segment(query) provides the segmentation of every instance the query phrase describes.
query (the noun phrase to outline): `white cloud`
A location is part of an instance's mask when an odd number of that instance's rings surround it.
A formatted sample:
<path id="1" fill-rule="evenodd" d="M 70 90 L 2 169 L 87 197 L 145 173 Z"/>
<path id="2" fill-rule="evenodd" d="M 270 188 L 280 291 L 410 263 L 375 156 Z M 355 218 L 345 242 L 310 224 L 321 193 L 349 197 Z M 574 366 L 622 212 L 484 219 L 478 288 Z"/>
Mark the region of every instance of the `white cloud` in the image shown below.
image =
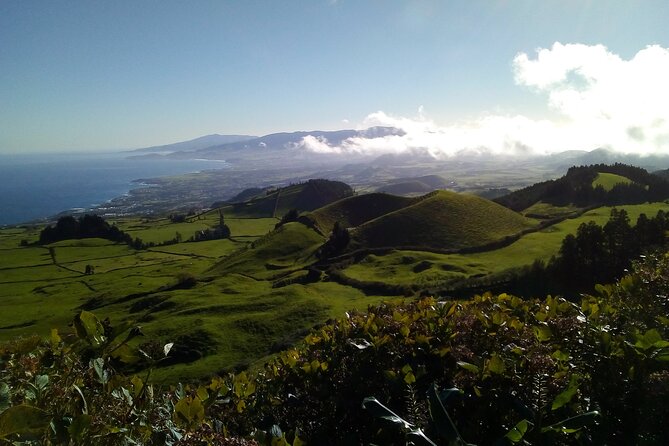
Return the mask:
<path id="1" fill-rule="evenodd" d="M 560 121 L 540 120 L 528 116 L 488 115 L 476 120 L 440 125 L 428 118 L 421 106 L 416 117 L 396 117 L 381 111 L 370 114 L 362 123 L 360 128 L 378 125 L 396 127 L 404 130 L 405 135 L 379 138 L 352 138 L 335 147 L 313 137 L 303 145 L 305 149 L 325 153 L 399 153 L 418 150 L 427 151 L 436 157 L 448 156 L 463 150 L 513 154 L 524 153 L 548 153 L 573 149 L 586 150 L 603 147 L 619 151 L 644 154 L 653 153 L 669 153 L 669 49 L 654 45 L 641 50 L 628 61 L 601 45 L 564 44 L 556 43 L 549 49 L 539 49 L 534 58 L 524 52 L 519 54 L 512 60 L 516 83 L 546 97 L 547 107 L 561 115 Z"/>
<path id="2" fill-rule="evenodd" d="M 328 143 L 327 139 L 323 137 L 315 137 L 311 135 L 306 135 L 298 145 L 297 148 L 306 150 L 317 153 L 341 153 L 341 149 L 337 147 L 331 146 Z"/>

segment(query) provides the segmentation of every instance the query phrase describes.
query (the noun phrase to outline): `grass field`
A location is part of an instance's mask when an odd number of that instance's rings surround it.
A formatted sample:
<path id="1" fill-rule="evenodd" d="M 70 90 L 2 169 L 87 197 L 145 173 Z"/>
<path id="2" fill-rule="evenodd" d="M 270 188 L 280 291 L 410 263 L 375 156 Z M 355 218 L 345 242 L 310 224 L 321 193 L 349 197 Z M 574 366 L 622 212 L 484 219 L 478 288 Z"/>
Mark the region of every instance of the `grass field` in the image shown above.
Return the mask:
<path id="1" fill-rule="evenodd" d="M 593 188 L 600 186 L 606 191 L 610 191 L 615 185 L 620 184 L 630 184 L 634 182 L 626 177 L 620 175 L 609 173 L 598 173 L 595 179 L 593 180 L 592 185 Z"/>
<path id="2" fill-rule="evenodd" d="M 174 342 L 192 350 L 193 361 L 157 369 L 153 378 L 162 381 L 190 380 L 236 366 L 246 365 L 267 356 L 279 346 L 287 346 L 296 341 L 308 328 L 353 308 L 363 309 L 382 298 L 367 296 L 357 289 L 333 283 L 292 284 L 288 281 L 278 288 L 274 287 L 276 277 L 287 276 L 314 261 L 313 253 L 325 239 L 301 224 L 290 223 L 268 236 L 278 220 L 274 218 L 243 218 L 229 216 L 225 218 L 233 235 L 232 239 L 172 244 L 139 251 L 101 239 L 67 240 L 45 246 L 32 245 L 20 247 L 21 240 L 36 241 L 40 231 L 33 228 L 0 229 L 0 340 L 10 339 L 22 334 L 35 333 L 46 336 L 54 326 L 63 332 L 69 332 L 68 324 L 80 309 L 85 308 L 116 324 L 126 321 L 134 321 L 140 324 L 145 335 L 141 341 Z M 186 235 L 186 230 L 214 226 L 220 220 L 217 210 L 202 215 L 192 223 L 173 224 L 167 219 L 120 219 L 116 225 L 147 241 L 160 242 L 172 238 L 177 231 Z M 189 288 L 178 287 L 179 281 L 184 274 L 196 277 L 195 284 Z M 88 264 L 95 268 L 95 274 L 84 275 Z"/>
<path id="3" fill-rule="evenodd" d="M 501 272 L 508 269 L 529 265 L 537 259 L 546 260 L 557 253 L 565 236 L 569 234 L 574 234 L 580 224 L 592 221 L 604 226 L 609 217 L 612 207 L 602 207 L 590 211 L 577 218 L 568 219 L 540 231 L 527 234 L 511 245 L 496 250 L 470 254 L 438 254 L 421 251 L 395 251 L 385 256 L 369 255 L 361 263 L 352 265 L 344 270 L 345 275 L 354 279 L 364 281 L 377 281 L 400 285 L 417 285 L 423 287 L 442 286 L 459 279 Z M 663 203 L 619 206 L 627 210 L 633 225 L 641 212 L 653 217 L 659 210 L 669 211 L 669 204 Z"/>
<path id="4" fill-rule="evenodd" d="M 358 226 L 366 222 L 403 208 L 417 201 L 415 199 L 403 197 L 382 193 L 371 193 L 346 198 L 321 208 L 311 213 L 307 214 L 307 218 L 311 219 L 321 231 L 324 235 L 330 233 L 336 222 L 347 228 Z"/>
<path id="5" fill-rule="evenodd" d="M 577 213 L 582 209 L 572 205 L 562 206 L 558 206 L 540 201 L 522 211 L 522 214 L 526 216 L 530 216 L 538 218 L 555 218 L 569 216 Z"/>
<path id="6" fill-rule="evenodd" d="M 491 201 L 472 195 L 443 191 L 438 191 L 416 201 L 410 205 L 367 222 L 358 227 L 352 232 L 353 246 L 376 247 L 417 247 L 429 249 L 450 249 L 484 245 L 518 233 L 538 223 Z"/>
<path id="7" fill-rule="evenodd" d="M 55 326 L 65 333 L 73 316 L 83 307 L 103 318 L 109 317 L 114 324 L 129 320 L 140 324 L 145 335 L 138 342 L 174 343 L 193 357 L 191 361 L 158 368 L 154 379 L 167 382 L 194 379 L 234 367 L 252 365 L 279 349 L 291 345 L 309 328 L 330 318 L 342 317 L 346 310 L 361 309 L 388 297 L 364 294 L 361 290 L 331 281 L 308 277 L 307 268 L 317 260 L 315 254 L 326 238 L 300 223 L 289 223 L 272 232 L 277 218 L 244 218 L 224 210 L 225 219 L 232 232 L 232 239 L 172 244 L 139 251 L 101 239 L 69 240 L 46 246 L 33 245 L 39 234 L 38 228 L 13 228 L 0 230 L 0 341 L 28 333 L 47 335 Z M 369 255 L 363 261 L 344 270 L 345 274 L 355 279 L 427 288 L 448 283 L 461 278 L 487 274 L 530 263 L 537 258 L 547 259 L 557 251 L 564 235 L 575 232 L 580 223 L 592 220 L 602 224 L 608 219 L 610 208 L 600 208 L 538 232 L 528 234 L 509 246 L 493 251 L 464 255 L 445 255 L 419 251 L 394 251 L 385 256 Z M 194 222 L 171 224 L 168 219 L 118 219 L 119 227 L 156 241 L 172 238 L 174 233 L 201 227 L 212 227 L 219 222 L 218 210 L 193 217 Z M 625 206 L 634 221 L 642 211 L 653 216 L 660 208 L 669 211 L 669 204 Z M 503 233 L 533 224 L 514 213 L 517 217 Z M 426 219 L 441 200 L 430 203 L 428 197 L 421 215 Z M 492 229 L 497 220 L 488 218 L 483 224 Z M 87 265 L 95 267 L 95 274 L 84 275 Z M 464 217 L 453 210 L 447 215 Z M 472 207 L 474 203 L 468 199 L 463 202 Z M 27 240 L 29 246 L 21 246 L 21 240 Z"/>

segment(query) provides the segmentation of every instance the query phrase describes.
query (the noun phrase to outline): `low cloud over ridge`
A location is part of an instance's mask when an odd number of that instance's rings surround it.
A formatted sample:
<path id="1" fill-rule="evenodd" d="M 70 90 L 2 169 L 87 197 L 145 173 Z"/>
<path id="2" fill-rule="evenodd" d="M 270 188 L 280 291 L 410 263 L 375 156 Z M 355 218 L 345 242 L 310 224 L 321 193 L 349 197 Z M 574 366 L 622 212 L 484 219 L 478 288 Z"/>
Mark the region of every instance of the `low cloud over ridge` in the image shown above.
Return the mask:
<path id="1" fill-rule="evenodd" d="M 350 138 L 335 147 L 326 140 L 308 136 L 300 144 L 301 148 L 318 153 L 365 154 L 374 155 L 388 153 L 427 152 L 438 158 L 450 156 L 462 151 L 504 154 L 543 154 L 571 150 L 589 150 L 602 147 L 621 152 L 642 154 L 669 153 L 669 49 L 656 45 L 649 46 L 639 51 L 628 61 L 601 45 L 566 44 L 556 43 L 550 49 L 538 49 L 534 57 L 521 52 L 512 60 L 516 84 L 546 97 L 548 108 L 560 115 L 560 120 L 537 119 L 521 115 L 488 115 L 479 119 L 454 124 L 440 125 L 425 116 L 422 109 L 412 118 L 393 116 L 382 111 L 369 114 L 359 128 L 374 126 L 392 126 L 403 130 L 406 134 L 371 138 Z"/>

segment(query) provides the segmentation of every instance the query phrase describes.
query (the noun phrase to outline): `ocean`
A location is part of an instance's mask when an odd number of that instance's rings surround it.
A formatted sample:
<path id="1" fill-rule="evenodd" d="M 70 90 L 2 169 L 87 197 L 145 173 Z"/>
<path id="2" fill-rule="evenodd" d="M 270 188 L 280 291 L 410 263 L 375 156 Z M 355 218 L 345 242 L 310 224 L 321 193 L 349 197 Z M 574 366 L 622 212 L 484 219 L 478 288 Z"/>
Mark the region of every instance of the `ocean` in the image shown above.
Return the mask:
<path id="1" fill-rule="evenodd" d="M 228 166 L 225 162 L 204 160 L 135 159 L 127 159 L 128 153 L 113 153 L 99 154 L 54 154 L 0 155 L 0 225 L 16 224 L 52 216 L 62 211 L 78 208 L 89 208 L 126 194 L 132 189 L 140 186 L 134 180 L 224 168 Z"/>

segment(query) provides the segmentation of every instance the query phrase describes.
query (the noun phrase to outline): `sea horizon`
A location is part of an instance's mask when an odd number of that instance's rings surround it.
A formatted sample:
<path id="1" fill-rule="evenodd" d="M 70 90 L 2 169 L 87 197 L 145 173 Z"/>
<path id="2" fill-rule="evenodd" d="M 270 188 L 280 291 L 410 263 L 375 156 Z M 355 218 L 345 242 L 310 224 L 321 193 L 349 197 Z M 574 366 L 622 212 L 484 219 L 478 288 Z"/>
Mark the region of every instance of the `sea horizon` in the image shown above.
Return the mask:
<path id="1" fill-rule="evenodd" d="M 126 149 L 122 151 L 40 153 L 18 154 L 0 154 L 0 226 L 9 226 L 46 220 L 62 212 L 73 210 L 89 209 L 129 193 L 133 189 L 141 187 L 140 180 L 225 168 L 228 163 L 212 160 L 179 160 L 155 158 L 128 158 L 134 154 Z"/>

